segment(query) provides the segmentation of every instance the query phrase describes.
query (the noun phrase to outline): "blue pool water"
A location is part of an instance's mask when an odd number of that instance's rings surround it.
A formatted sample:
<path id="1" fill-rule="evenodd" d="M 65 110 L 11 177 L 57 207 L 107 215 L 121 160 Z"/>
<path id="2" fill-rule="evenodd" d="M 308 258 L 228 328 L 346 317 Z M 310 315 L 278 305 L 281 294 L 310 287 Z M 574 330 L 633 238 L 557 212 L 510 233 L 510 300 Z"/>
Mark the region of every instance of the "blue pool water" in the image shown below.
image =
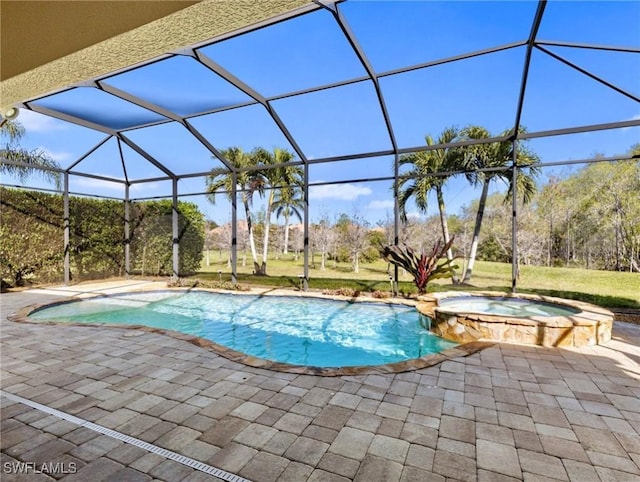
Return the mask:
<path id="1" fill-rule="evenodd" d="M 232 349 L 260 358 L 298 365 L 329 367 L 376 365 L 401 361 L 439 352 L 456 344 L 433 335 L 420 325 L 419 314 L 415 308 L 402 305 L 378 303 L 352 303 L 313 298 L 225 294 L 206 292 L 164 292 L 158 292 L 117 295 L 62 304 L 42 309 L 29 315 L 30 319 L 70 322 L 140 325 L 173 330 L 205 338 Z"/>
<path id="2" fill-rule="evenodd" d="M 569 316 L 577 314 L 581 310 L 567 306 L 540 301 L 516 298 L 491 297 L 479 296 L 455 296 L 457 297 L 446 298 L 439 301 L 437 306 L 453 311 L 465 313 L 477 313 L 518 317 L 523 317 L 542 316 L 546 317 L 553 316 Z"/>

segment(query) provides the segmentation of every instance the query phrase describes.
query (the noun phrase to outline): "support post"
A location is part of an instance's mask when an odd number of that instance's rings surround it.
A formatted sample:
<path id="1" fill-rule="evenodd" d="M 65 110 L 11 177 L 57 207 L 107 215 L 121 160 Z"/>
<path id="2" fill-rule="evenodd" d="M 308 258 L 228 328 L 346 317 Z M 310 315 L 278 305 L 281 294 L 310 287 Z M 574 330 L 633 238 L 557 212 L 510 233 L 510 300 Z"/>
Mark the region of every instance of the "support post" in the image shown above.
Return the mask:
<path id="1" fill-rule="evenodd" d="M 517 286 L 518 268 L 517 224 L 517 168 L 517 158 L 518 142 L 517 138 L 514 138 L 512 147 L 513 149 L 512 174 L 512 287 L 511 289 L 512 293 L 516 293 Z"/>
<path id="2" fill-rule="evenodd" d="M 130 269 L 130 245 L 131 241 L 130 236 L 130 184 L 126 182 L 125 187 L 124 214 L 124 255 L 125 279 L 129 279 L 131 274 Z"/>
<path id="3" fill-rule="evenodd" d="M 63 222 L 64 266 L 64 284 L 69 285 L 71 279 L 70 266 L 70 224 L 69 201 L 69 173 L 65 171 L 63 183 L 64 183 L 63 202 Z"/>
<path id="4" fill-rule="evenodd" d="M 393 190 L 394 200 L 394 245 L 399 245 L 399 223 L 400 219 L 399 196 L 399 156 L 397 152 L 394 157 L 394 186 Z M 394 264 L 393 286 L 392 295 L 397 297 L 398 293 L 399 270 L 397 265 Z"/>
<path id="5" fill-rule="evenodd" d="M 231 217 L 232 238 L 231 243 L 231 282 L 236 285 L 237 281 L 237 174 L 235 170 L 232 172 L 232 176 Z"/>
<path id="6" fill-rule="evenodd" d="M 304 243 L 304 259 L 303 280 L 302 287 L 304 291 L 308 291 L 309 269 L 309 166 L 308 162 L 305 162 L 304 167 L 304 190 L 303 194 L 304 212 L 304 225 L 303 229 Z"/>
<path id="7" fill-rule="evenodd" d="M 172 230 L 173 248 L 172 252 L 173 256 L 173 279 L 178 279 L 179 275 L 179 230 L 178 195 L 178 180 L 175 176 L 172 180 Z"/>

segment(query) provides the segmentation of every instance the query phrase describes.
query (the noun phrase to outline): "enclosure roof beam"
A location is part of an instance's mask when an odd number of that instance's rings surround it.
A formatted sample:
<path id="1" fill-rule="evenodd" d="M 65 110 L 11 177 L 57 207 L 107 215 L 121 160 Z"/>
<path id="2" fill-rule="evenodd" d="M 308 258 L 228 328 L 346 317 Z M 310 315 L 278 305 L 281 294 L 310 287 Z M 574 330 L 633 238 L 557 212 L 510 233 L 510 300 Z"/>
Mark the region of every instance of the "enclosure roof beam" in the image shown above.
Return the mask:
<path id="1" fill-rule="evenodd" d="M 176 175 L 163 164 L 158 161 L 130 139 L 121 133 L 115 133 L 119 140 L 120 139 L 131 148 L 148 161 L 153 165 L 169 176 L 171 179 L 175 179 Z"/>
<path id="2" fill-rule="evenodd" d="M 67 174 L 81 177 L 99 180 L 122 184 L 124 185 L 128 183 L 122 179 L 88 173 L 78 172 L 72 172 Z"/>
<path id="3" fill-rule="evenodd" d="M 320 9 L 320 7 L 311 0 L 306 3 L 301 3 L 287 11 L 273 15 L 267 18 L 253 22 L 244 26 L 237 28 L 232 31 L 226 32 L 220 34 L 195 43 L 183 44 L 191 46 L 186 49 L 179 48 L 172 51 L 173 54 L 180 55 L 188 55 L 185 51 L 202 48 L 254 31 L 293 19 Z M 242 10 L 242 14 L 246 15 L 246 7 Z M 277 4 L 273 1 L 269 3 Z"/>
<path id="4" fill-rule="evenodd" d="M 137 184 L 141 184 L 151 182 L 157 182 L 168 181 L 172 180 L 172 178 L 167 176 L 168 177 L 163 177 L 147 178 L 143 179 L 131 180 L 129 182 L 130 185 Z"/>
<path id="5" fill-rule="evenodd" d="M 476 57 L 507 50 L 527 45 L 527 41 L 519 41 L 511 43 L 467 53 L 422 63 L 416 64 L 409 66 L 382 72 L 377 74 L 377 77 L 380 78 L 427 68 L 457 61 Z"/>
<path id="6" fill-rule="evenodd" d="M 257 97 L 253 97 L 250 92 L 254 90 L 247 86 L 245 87 L 250 90 L 244 92 L 255 100 L 230 106 L 202 111 L 185 117 L 187 119 L 235 109 L 257 104 L 268 105 L 273 101 L 320 91 L 370 80 L 368 75 L 322 85 L 269 97 L 263 97 L 254 91 Z M 527 42 L 521 41 L 495 47 L 424 63 L 416 64 L 407 67 L 391 70 L 377 74 L 378 79 L 384 77 L 470 58 L 523 46 Z M 56 111 L 31 104 L 34 100 L 21 104 L 28 109 L 86 127 L 113 135 L 115 135 L 116 130 Z M 163 124 L 170 122 L 171 118 L 159 120 L 120 129 L 116 132 L 125 132 Z M 211 64 L 209 68 L 217 64 L 207 57 L 192 49 L 188 49 L 182 54 L 195 56 L 201 61 L 206 58 Z M 110 85 L 107 90 L 112 93 L 118 90 Z M 100 81 L 100 85 L 106 90 L 106 83 Z M 83 83 L 83 85 L 92 85 L 92 81 Z M 122 69 L 123 73 L 134 69 Z M 140 65 L 143 66 L 152 62 L 148 62 Z M 237 81 L 244 85 L 241 81 L 237 78 Z M 162 57 L 168 58 L 169 54 Z M 111 76 L 115 73 L 111 73 L 107 76 Z M 242 89 L 236 84 L 238 88 Z"/>
<path id="7" fill-rule="evenodd" d="M 637 96 L 617 86 L 586 70 L 551 51 L 538 45 L 536 47 L 541 51 L 561 62 L 598 82 L 635 101 L 640 103 L 640 97 Z"/>
<path id="8" fill-rule="evenodd" d="M 622 156 L 598 157 L 575 160 L 568 160 L 538 163 L 520 167 L 553 167 L 596 163 L 603 162 L 621 162 L 632 161 L 640 159 L 640 155 L 624 155 Z M 372 178 L 364 178 L 345 180 L 310 183 L 308 187 L 336 184 L 389 181 L 395 179 L 392 175 Z M 511 166 L 502 166 L 498 167 L 484 168 L 474 171 L 453 171 L 421 174 L 416 178 L 429 177 L 438 177 L 471 172 L 493 172 L 510 170 Z M 75 173 L 70 174 L 124 184 L 124 180 L 83 173 Z M 166 181 L 172 179 L 168 177 L 161 177 L 141 180 L 132 180 L 128 184 L 135 184 L 156 181 Z M 69 192 L 71 194 L 110 199 L 121 200 L 121 198 L 101 195 Z M 23 167 L 31 167 L 33 166 L 17 161 L 11 161 L 0 157 L 0 162 Z M 130 200 L 135 201 L 153 199 L 162 199 L 170 197 L 169 195 L 159 196 L 134 198 Z M 207 195 L 207 191 L 198 193 L 185 193 L 178 196 L 180 197 Z M 0 183 L 0 186 L 28 189 L 24 186 Z M 37 188 L 28 188 L 36 190 L 51 192 L 59 192 L 55 189 Z M 45 170 L 63 173 L 64 171 L 53 168 L 41 168 Z M 400 175 L 398 179 L 413 178 L 417 176 Z M 221 194 L 226 194 L 228 191 L 217 191 Z M 179 177 L 193 177 L 189 175 Z"/>
<path id="9" fill-rule="evenodd" d="M 518 134 L 518 139 L 523 140 L 596 131 L 640 126 L 640 120 L 630 120 L 618 122 L 592 125 L 544 131 L 522 133 Z M 498 142 L 504 142 L 509 140 L 508 135 L 483 139 L 474 139 L 445 144 L 423 145 L 414 147 L 399 149 L 399 153 L 407 153 L 443 149 Z M 309 160 L 308 164 L 317 164 L 340 161 L 363 159 L 374 157 L 390 156 L 395 153 L 391 150 L 384 150 L 365 153 L 314 159 Z M 158 177 L 127 181 L 131 184 L 170 180 L 174 178 L 187 178 L 206 177 L 210 171 L 177 175 L 173 173 L 168 173 L 167 177 Z M 269 166 L 269 168 L 302 165 L 302 160 Z M 264 166 L 252 166 L 237 170 L 239 172 L 250 171 L 264 169 Z M 108 136 L 86 154 L 83 158 L 90 154 L 112 136 Z M 122 180 L 97 176 L 96 178 L 116 182 L 122 182 Z M 50 168 L 47 170 L 63 172 L 65 170 Z M 2 159 L 3 162 L 11 163 L 15 162 Z M 123 139 L 126 144 L 133 148 L 127 141 Z M 81 174 L 71 170 L 72 174 Z"/>
<path id="10" fill-rule="evenodd" d="M 116 131 L 121 133 L 133 131 L 144 128 L 157 126 L 170 123 L 172 119 L 165 118 L 157 120 L 131 126 L 121 128 Z"/>
<path id="11" fill-rule="evenodd" d="M 257 101 L 252 100 L 250 101 L 244 102 L 221 107 L 213 108 L 200 111 L 185 116 L 185 119 L 191 119 L 212 114 L 214 114 L 228 111 L 259 104 Z"/>
<path id="12" fill-rule="evenodd" d="M 317 158 L 309 160 L 310 165 L 337 161 L 341 161 L 361 159 L 369 158 L 374 157 L 378 157 L 389 156 L 394 155 L 394 151 L 391 148 L 386 150 L 378 151 L 373 151 L 365 153 L 357 154 L 352 154 L 341 156 L 336 156 L 321 158 Z"/>
<path id="13" fill-rule="evenodd" d="M 512 166 L 501 166 L 497 167 L 489 167 L 471 170 L 450 171 L 439 173 L 432 173 L 422 174 L 418 176 L 398 175 L 399 179 L 415 179 L 427 177 L 434 177 L 449 176 L 455 174 L 464 174 L 472 172 L 498 172 L 511 170 Z M 390 175 L 388 176 L 383 176 L 367 178 L 359 178 L 343 180 L 315 182 L 307 184 L 309 187 L 313 187 L 329 185 L 339 185 L 355 183 L 389 181 L 394 180 L 394 176 Z M 195 196 L 209 194 L 208 192 L 202 192 L 198 193 L 185 193 L 180 196 Z M 271 186 L 264 189 L 267 191 L 287 186 Z M 230 191 L 220 190 L 215 194 L 230 194 Z M 248 191 L 248 189 L 240 188 L 236 192 L 243 192 Z M 152 198 L 167 198 L 169 195 L 163 196 L 155 196 Z M 143 199 L 152 199 L 150 198 L 137 198 L 138 200 Z M 517 166 L 520 168 L 529 166 Z"/>
<path id="14" fill-rule="evenodd" d="M 38 187 L 27 187 L 23 185 L 5 184 L 0 182 L 0 187 L 5 187 L 32 191 L 54 193 L 59 194 L 63 191 L 57 189 Z M 118 197 L 110 196 L 84 193 L 69 191 L 69 195 L 73 195 L 83 197 L 89 197 L 103 199 L 107 199 L 119 201 L 123 199 Z"/>
<path id="15" fill-rule="evenodd" d="M 281 163 L 271 164 L 267 166 L 262 165 L 252 166 L 248 166 L 238 169 L 237 168 L 237 172 L 246 172 L 259 171 L 267 169 L 273 169 L 282 167 L 299 166 L 306 164 L 304 161 L 291 161 L 289 162 L 285 162 Z M 311 163 L 309 160 L 307 163 Z"/>
<path id="16" fill-rule="evenodd" d="M 412 65 L 375 74 L 378 79 L 386 77 L 413 71 L 475 57 L 520 47 L 527 44 L 525 40 L 490 48 L 427 62 Z M 348 85 L 370 80 L 370 76 L 366 75 L 345 80 L 339 81 L 281 94 L 276 95 L 264 98 L 268 102 L 284 99 L 296 96 Z"/>
<path id="17" fill-rule="evenodd" d="M 611 51 L 627 53 L 640 53 L 640 47 L 616 46 L 609 46 L 593 44 L 578 43 L 574 42 L 552 41 L 537 40 L 535 43 L 537 47 L 541 45 L 548 46 L 567 47 L 574 48 Z"/>
<path id="18" fill-rule="evenodd" d="M 161 107 L 156 104 L 147 101 L 139 97 L 122 90 L 103 81 L 98 80 L 92 83 L 94 87 L 100 90 L 150 111 L 158 114 L 175 121 L 182 122 L 182 118 L 175 113 L 167 109 Z"/>
<path id="19" fill-rule="evenodd" d="M 21 105 L 27 109 L 32 111 L 68 122 L 76 124 L 86 128 L 99 131 L 107 134 L 114 135 L 116 134 L 116 130 L 107 127 L 81 118 L 31 103 L 26 103 Z"/>
<path id="20" fill-rule="evenodd" d="M 130 202 L 135 202 L 146 201 L 164 199 L 168 199 L 173 197 L 171 194 L 169 195 L 161 195 L 142 197 L 134 198 L 130 198 Z M 177 197 L 182 197 L 182 195 L 178 195 Z"/>
<path id="21" fill-rule="evenodd" d="M 202 53 L 191 50 L 195 59 L 238 89 L 255 100 L 263 106 L 281 131 L 300 159 L 306 163 L 307 159 L 304 153 L 290 132 L 273 107 L 267 99 L 241 80 L 208 57 Z"/>
<path id="22" fill-rule="evenodd" d="M 337 10 L 337 5 L 338 1 L 326 0 L 312 0 L 312 1 L 325 9 L 330 11 L 331 13 L 335 13 Z"/>
<path id="23" fill-rule="evenodd" d="M 37 166 L 36 169 L 44 171 L 55 172 L 61 174 L 69 174 L 92 179 L 100 180 L 117 183 L 126 183 L 121 179 L 88 173 L 78 172 L 69 172 L 63 169 L 47 166 Z M 20 161 L 11 160 L 0 156 L 0 163 L 4 164 L 11 165 L 18 167 L 24 167 L 32 169 L 35 167 L 31 164 Z"/>
<path id="24" fill-rule="evenodd" d="M 585 159 L 573 160 L 558 161 L 538 163 L 532 164 L 526 167 L 534 167 L 538 168 L 547 167 L 553 167 L 570 165 L 589 164 L 604 162 L 621 162 L 632 161 L 640 159 L 640 155 L 624 155 L 622 156 L 594 157 Z"/>
<path id="25" fill-rule="evenodd" d="M 398 147 L 392 124 L 390 118 L 383 93 L 380 87 L 378 78 L 371 63 L 365 53 L 358 41 L 349 24 L 335 4 L 333 4 L 333 9 L 327 7 L 332 12 L 333 16 L 359 60 L 367 72 L 370 79 L 373 83 L 378 101 L 384 120 L 388 135 L 392 145 L 394 153 L 397 153 Z"/>
<path id="26" fill-rule="evenodd" d="M 115 30 L 119 34 L 78 50 L 72 47 L 69 54 L 11 78 L 3 79 L 0 85 L 3 92 L 3 108 L 21 101 L 35 98 L 88 78 L 96 79 L 110 76 L 117 72 L 129 71 L 132 65 L 140 66 L 149 64 L 186 45 L 204 46 L 304 14 L 320 8 L 309 0 L 274 0 L 266 2 L 253 2 L 249 1 L 235 2 L 207 0 L 199 2 L 188 2 L 174 13 L 165 16 L 159 15 L 155 21 L 147 23 L 124 22 L 129 23 L 131 30 Z M 93 19 L 84 19 L 92 32 L 100 30 L 101 24 L 94 30 L 92 22 L 99 24 L 106 21 L 101 15 Z M 67 31 L 59 31 L 53 43 L 68 46 L 64 38 L 70 36 Z M 164 4 L 165 2 L 151 1 L 145 11 L 154 9 L 154 4 Z M 33 18 L 17 18 L 27 25 L 33 24 Z M 34 31 L 32 37 L 38 39 L 45 36 L 42 32 Z M 111 7 L 111 13 L 115 14 L 118 7 Z M 14 57 L 22 56 L 22 52 L 14 52 Z M 38 9 L 33 7 L 33 12 L 37 13 Z M 44 43 L 51 39 L 43 38 Z M 65 2 L 71 5 L 77 2 Z"/>
<path id="27" fill-rule="evenodd" d="M 515 139 L 520 130 L 522 113 L 530 67 L 532 53 L 537 35 L 546 5 L 546 0 L 540 0 L 538 4 L 527 45 L 519 93 L 518 104 L 517 102 L 515 121 L 513 127 L 513 138 Z"/>
<path id="28" fill-rule="evenodd" d="M 179 53 L 194 56 L 212 70 L 252 97 L 253 101 L 200 112 L 183 117 L 186 119 L 192 118 L 254 105 L 258 103 L 265 105 L 271 115 L 273 110 L 270 104 L 273 101 L 320 91 L 370 80 L 370 76 L 363 76 L 269 97 L 264 97 L 227 71 L 228 77 L 222 76 L 223 68 L 204 55 L 190 48 Z M 175 119 L 176 115 L 168 111 L 122 91 L 100 80 L 85 82 L 81 85 L 94 86 L 97 82 L 103 90 L 167 117 L 163 119 L 116 130 L 56 111 L 31 104 L 32 100 L 23 104 L 27 108 L 54 117 L 113 135 L 117 132 L 126 132 L 142 128 L 164 124 Z M 523 41 L 495 47 L 433 61 L 413 65 L 380 73 L 375 77 L 379 78 L 452 62 L 518 47 L 527 44 Z M 289 142 L 295 147 L 295 141 L 289 133 Z M 280 125 L 284 126 L 278 117 L 273 119 Z M 304 161 L 309 160 L 304 156 L 300 156 Z M 221 70 L 213 70 L 214 65 Z M 297 153 L 302 151 L 298 146 Z M 122 71 L 129 71 L 134 69 L 126 69 Z M 168 58 L 169 54 L 162 57 Z"/>
<path id="29" fill-rule="evenodd" d="M 640 118 L 631 120 L 575 127 L 544 131 L 519 133 L 517 137 L 520 140 L 596 131 L 640 126 Z M 497 136 L 495 137 L 476 139 L 471 139 L 442 144 L 424 145 L 398 149 L 398 154 L 406 154 L 415 152 L 428 151 L 492 143 L 497 142 L 506 142 L 511 140 L 513 136 Z M 384 150 L 382 151 L 374 151 L 362 153 L 313 159 L 308 160 L 308 164 L 316 164 L 339 161 L 353 160 L 377 157 L 389 156 L 395 153 L 391 150 Z M 257 168 L 244 168 L 239 171 L 252 170 Z M 297 163 L 285 163 L 282 165 L 294 165 Z"/>
<path id="30" fill-rule="evenodd" d="M 118 150 L 121 163 L 125 179 L 125 182 L 128 187 L 130 185 L 129 180 L 126 164 L 122 147 L 122 141 L 118 137 L 117 142 Z"/>
<path id="31" fill-rule="evenodd" d="M 476 139 L 469 139 L 448 143 L 440 144 L 426 145 L 401 149 L 398 152 L 402 154 L 406 153 L 410 153 L 422 151 L 429 151 L 443 149 L 476 145 L 488 144 L 498 142 L 505 142 L 511 140 L 512 136 L 497 136 L 493 137 Z"/>
<path id="32" fill-rule="evenodd" d="M 516 137 L 521 140 L 596 131 L 640 126 L 640 119 L 610 123 L 591 125 L 578 127 L 545 131 L 521 133 Z M 511 140 L 511 136 L 498 136 L 489 138 L 473 139 L 442 144 L 424 145 L 399 149 L 399 154 L 446 149 L 498 142 L 506 142 Z M 309 165 L 333 162 L 390 156 L 395 153 L 391 150 L 385 150 L 340 156 L 312 159 L 308 160 Z M 303 165 L 302 160 L 277 164 L 267 167 L 267 169 L 281 167 Z M 177 178 L 190 178 L 207 176 L 209 171 L 178 175 Z M 249 166 L 235 170 L 239 172 L 246 172 L 265 169 L 265 166 Z M 160 180 L 166 180 L 166 178 L 156 178 L 143 181 L 132 181 L 132 183 Z"/>
<path id="33" fill-rule="evenodd" d="M 226 158 L 221 151 L 217 148 L 193 126 L 193 124 L 184 119 L 183 125 L 204 147 L 212 153 L 214 157 L 218 159 L 229 171 L 233 171 L 235 168 Z"/>
<path id="34" fill-rule="evenodd" d="M 114 136 L 108 135 L 102 140 L 83 155 L 78 159 L 66 168 L 65 172 L 72 172 L 71 170 L 75 167 L 94 152 L 103 145 L 110 139 Z"/>
<path id="35" fill-rule="evenodd" d="M 630 120 L 582 126 L 534 132 L 530 133 L 522 133 L 518 134 L 518 139 L 529 139 L 555 136 L 597 131 L 604 130 L 608 130 L 640 126 L 640 119 L 632 119 Z"/>
<path id="36" fill-rule="evenodd" d="M 289 132 L 270 105 L 271 101 L 278 100 L 328 89 L 352 84 L 372 79 L 369 75 L 315 87 L 270 97 L 264 97 L 239 79 L 234 76 L 205 55 L 196 51 L 191 54 L 204 65 L 231 83 L 246 94 L 253 98 L 256 102 L 265 106 L 283 132 L 286 138 L 303 161 L 312 163 L 312 161 L 306 158 Z M 526 45 L 525 41 L 521 41 L 495 47 L 424 63 L 417 64 L 407 67 L 392 70 L 378 74 L 372 73 L 376 79 L 383 77 L 439 65 L 447 63 L 515 48 Z M 399 153 L 403 152 L 396 147 L 389 152 L 384 152 L 379 155 Z M 254 104 L 251 103 L 226 108 L 226 110 Z M 208 111 L 196 115 L 205 115 L 215 111 Z M 415 152 L 414 148 L 408 152 Z"/>
<path id="37" fill-rule="evenodd" d="M 263 171 L 277 168 L 281 167 L 296 166 L 304 165 L 304 161 L 292 161 L 288 162 L 266 165 L 258 165 L 250 166 L 239 168 L 235 168 L 234 171 L 238 173 L 243 172 L 259 171 Z M 182 174 L 175 176 L 179 179 L 203 177 L 210 175 L 210 171 L 206 171 L 202 172 L 197 172 Z"/>
<path id="38" fill-rule="evenodd" d="M 265 98 L 266 102 L 270 102 L 285 99 L 301 95 L 318 92 L 335 88 L 349 85 L 370 80 L 370 78 L 366 75 L 364 76 L 356 77 L 351 79 L 343 80 L 321 85 L 275 95 Z"/>
<path id="39" fill-rule="evenodd" d="M 147 101 L 139 97 L 100 81 L 96 81 L 95 85 L 98 89 L 102 90 L 131 103 L 135 104 L 150 111 L 166 117 L 171 120 L 179 123 L 184 127 L 208 150 L 231 171 L 232 166 L 216 148 L 198 132 L 196 128 L 186 122 L 185 118 L 172 111 L 161 107 L 156 104 Z"/>

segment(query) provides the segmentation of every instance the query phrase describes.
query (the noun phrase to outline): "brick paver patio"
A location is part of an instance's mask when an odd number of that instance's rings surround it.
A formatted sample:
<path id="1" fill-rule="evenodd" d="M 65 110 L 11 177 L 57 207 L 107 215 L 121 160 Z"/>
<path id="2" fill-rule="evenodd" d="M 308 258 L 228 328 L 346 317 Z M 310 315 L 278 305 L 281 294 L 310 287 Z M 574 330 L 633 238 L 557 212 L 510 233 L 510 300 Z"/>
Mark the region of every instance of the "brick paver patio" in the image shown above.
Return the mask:
<path id="1" fill-rule="evenodd" d="M 71 295 L 69 291 L 48 289 L 1 295 L 1 387 L 6 396 L 2 397 L 2 480 L 127 481 L 163 480 L 192 482 L 219 479 L 157 454 L 15 401 L 12 394 L 255 481 L 508 481 L 513 480 L 640 481 L 640 326 L 617 322 L 609 345 L 576 349 L 560 349 L 502 344 L 422 370 L 402 373 L 333 377 L 288 374 L 240 365 L 190 343 L 160 334 L 113 328 L 45 326 L 7 322 L 5 316 L 23 306 Z M 136 288 L 123 282 L 70 288 L 106 292 Z"/>

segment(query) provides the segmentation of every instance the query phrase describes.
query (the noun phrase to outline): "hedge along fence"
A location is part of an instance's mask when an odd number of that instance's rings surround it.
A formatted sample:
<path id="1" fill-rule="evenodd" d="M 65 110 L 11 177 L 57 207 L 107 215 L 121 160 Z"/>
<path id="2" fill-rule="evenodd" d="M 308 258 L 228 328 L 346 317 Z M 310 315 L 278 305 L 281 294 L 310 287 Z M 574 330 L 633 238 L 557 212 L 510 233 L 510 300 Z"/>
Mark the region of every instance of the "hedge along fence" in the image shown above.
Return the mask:
<path id="1" fill-rule="evenodd" d="M 167 275 L 173 272 L 172 253 L 172 203 L 169 199 L 159 201 L 146 201 L 132 205 L 130 226 L 131 234 L 131 247 L 132 269 L 143 275 Z M 193 274 L 201 268 L 205 238 L 205 224 L 204 215 L 199 211 L 198 206 L 194 203 L 179 201 L 178 206 L 178 237 L 180 245 L 179 270 L 180 275 Z"/>
<path id="2" fill-rule="evenodd" d="M 61 281 L 63 277 L 64 255 L 63 230 L 63 195 L 12 189 L 0 188 L 0 275 L 4 281 L 20 287 L 27 281 L 46 282 Z M 95 279 L 125 275 L 124 258 L 124 201 L 93 199 L 71 196 L 69 200 L 71 276 L 73 280 Z M 172 273 L 172 202 L 167 200 L 132 203 L 130 211 L 130 248 L 132 272 L 147 275 L 168 275 Z M 178 222 L 180 249 L 179 266 L 180 274 L 191 274 L 199 269 L 203 253 L 205 218 L 194 203 L 178 202 Z"/>

